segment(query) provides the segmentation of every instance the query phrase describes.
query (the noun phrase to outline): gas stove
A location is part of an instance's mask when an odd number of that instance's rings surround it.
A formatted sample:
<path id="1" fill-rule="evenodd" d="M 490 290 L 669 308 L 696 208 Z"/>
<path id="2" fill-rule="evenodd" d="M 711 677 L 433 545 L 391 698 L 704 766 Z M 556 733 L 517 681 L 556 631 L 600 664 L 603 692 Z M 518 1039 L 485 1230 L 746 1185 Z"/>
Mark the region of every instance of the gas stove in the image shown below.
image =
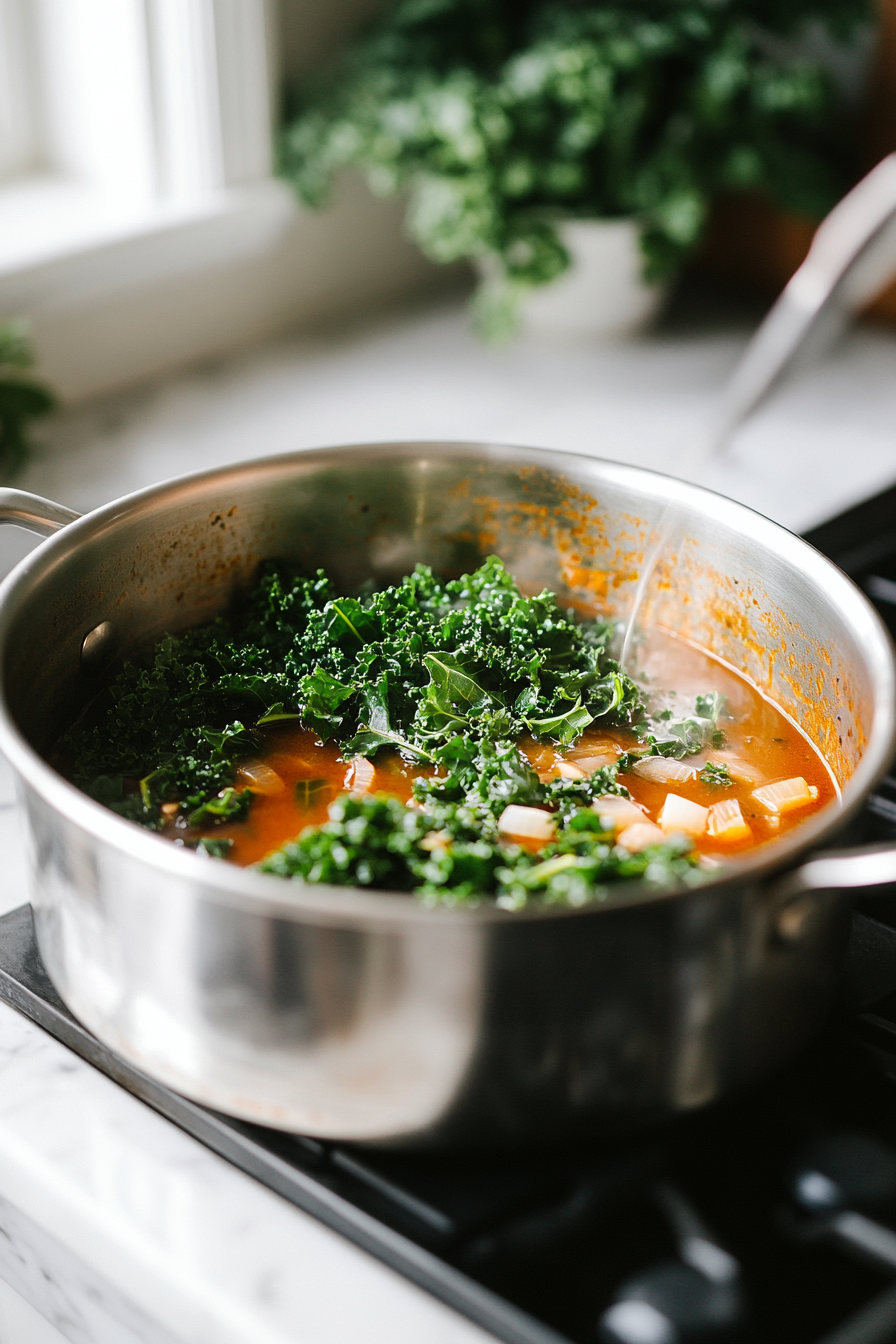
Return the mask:
<path id="1" fill-rule="evenodd" d="M 29 906 L 0 918 L 0 996 L 98 1068 L 241 1169 L 381 1259 L 509 1344 L 885 1344 L 896 1339 L 896 887 L 858 897 L 841 1003 L 824 1034 L 797 1062 L 756 1089 L 662 1128 L 579 1149 L 441 1156 L 388 1153 L 291 1136 L 216 1114 L 162 1087 L 110 1052 L 67 1013 L 40 963 Z M 896 635 L 896 487 L 806 534 L 864 588 Z M 868 804 L 857 840 L 896 839 L 896 777 L 886 780 Z"/>

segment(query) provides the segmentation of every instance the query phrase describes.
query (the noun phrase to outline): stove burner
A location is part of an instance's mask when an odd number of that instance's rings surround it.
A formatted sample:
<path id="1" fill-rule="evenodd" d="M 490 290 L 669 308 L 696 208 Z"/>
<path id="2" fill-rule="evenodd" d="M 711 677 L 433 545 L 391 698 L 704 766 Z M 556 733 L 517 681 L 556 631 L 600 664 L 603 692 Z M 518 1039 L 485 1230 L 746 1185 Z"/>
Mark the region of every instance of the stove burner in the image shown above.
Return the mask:
<path id="1" fill-rule="evenodd" d="M 43 971 L 26 905 L 0 919 L 0 997 L 227 1159 L 357 1243 L 509 1344 L 889 1344 L 896 1340 L 896 885 L 858 898 L 845 982 L 844 1009 L 824 1039 L 780 1076 L 742 1096 L 680 1120 L 661 1131 L 637 1134 L 578 1150 L 429 1156 L 379 1152 L 286 1135 L 222 1116 L 171 1093 L 117 1058 L 70 1016 Z M 862 585 L 896 634 L 896 486 L 807 536 Z M 865 810 L 858 841 L 896 837 L 896 776 L 884 782 Z"/>

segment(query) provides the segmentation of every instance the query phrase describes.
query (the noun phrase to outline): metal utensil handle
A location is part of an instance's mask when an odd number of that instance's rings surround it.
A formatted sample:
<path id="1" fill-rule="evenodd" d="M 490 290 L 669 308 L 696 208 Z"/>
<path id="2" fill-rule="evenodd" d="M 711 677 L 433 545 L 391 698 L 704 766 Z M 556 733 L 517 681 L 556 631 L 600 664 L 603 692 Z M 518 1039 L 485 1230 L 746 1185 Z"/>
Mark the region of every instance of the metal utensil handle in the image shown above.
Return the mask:
<path id="1" fill-rule="evenodd" d="M 43 536 L 49 536 L 80 518 L 80 514 L 54 502 L 26 492 L 9 488 L 0 488 L 0 523 L 18 526 Z"/>
<path id="2" fill-rule="evenodd" d="M 824 890 L 842 890 L 896 884 L 896 845 L 870 844 L 845 850 L 822 852 L 782 878 L 776 885 L 775 894 L 785 903 L 807 893 Z"/>
<path id="3" fill-rule="evenodd" d="M 800 351 L 825 312 L 839 299 L 840 319 L 856 311 L 876 296 L 896 271 L 896 235 L 892 230 L 896 209 L 896 153 L 888 155 L 840 201 L 818 227 L 806 259 L 797 270 L 751 340 L 700 439 L 694 456 L 701 458 L 722 452 L 738 427 L 757 409 Z M 865 254 L 876 248 L 874 258 Z"/>

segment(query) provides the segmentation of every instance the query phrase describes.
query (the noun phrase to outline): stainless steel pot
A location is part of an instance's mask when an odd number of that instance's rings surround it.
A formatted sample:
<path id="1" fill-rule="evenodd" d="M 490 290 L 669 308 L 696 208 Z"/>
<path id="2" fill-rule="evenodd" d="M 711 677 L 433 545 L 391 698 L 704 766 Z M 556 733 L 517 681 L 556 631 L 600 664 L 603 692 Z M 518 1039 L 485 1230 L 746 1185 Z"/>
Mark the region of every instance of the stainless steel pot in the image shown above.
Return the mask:
<path id="1" fill-rule="evenodd" d="M 528 1141 L 652 1121 L 706 1103 L 782 1062 L 815 1030 L 832 1000 L 846 931 L 846 888 L 896 880 L 896 849 L 816 853 L 856 812 L 890 760 L 894 734 L 894 665 L 888 637 L 864 596 L 828 561 L 791 534 L 737 504 L 661 475 L 584 457 L 486 445 L 406 443 L 304 452 L 183 478 L 138 493 L 82 517 L 17 491 L 0 491 L 0 519 L 55 534 L 27 558 L 0 588 L 1 748 L 14 766 L 27 818 L 37 936 L 47 968 L 70 1010 L 110 1047 L 173 1088 L 224 1112 L 296 1132 L 392 1144 Z M 327 568 L 342 585 L 395 578 L 419 561 L 455 571 L 496 550 L 526 587 L 541 585 L 624 612 L 655 523 L 670 497 L 681 510 L 685 539 L 654 585 L 649 616 L 741 669 L 780 704 L 823 750 L 842 788 L 842 800 L 700 889 L 662 894 L 627 885 L 603 905 L 576 911 L 426 910 L 402 895 L 291 884 L 185 851 L 117 817 L 71 787 L 43 756 L 117 660 L 226 609 L 265 557 L 284 555 Z"/>

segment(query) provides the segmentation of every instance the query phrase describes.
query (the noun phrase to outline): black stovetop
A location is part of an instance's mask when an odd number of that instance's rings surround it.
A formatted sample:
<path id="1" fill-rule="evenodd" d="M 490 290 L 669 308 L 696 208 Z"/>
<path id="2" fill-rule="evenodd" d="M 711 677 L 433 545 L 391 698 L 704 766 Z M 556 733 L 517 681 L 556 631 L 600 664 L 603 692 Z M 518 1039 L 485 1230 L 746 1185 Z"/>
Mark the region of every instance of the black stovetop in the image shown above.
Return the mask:
<path id="1" fill-rule="evenodd" d="M 798 1062 L 754 1091 L 658 1130 L 572 1152 L 547 1150 L 504 1156 L 420 1156 L 389 1154 L 294 1137 L 229 1119 L 183 1099 L 118 1059 L 78 1024 L 61 1004 L 40 963 L 27 905 L 0 919 L 0 995 L 92 1063 L 236 1165 L 382 1259 L 510 1344 L 690 1344 L 888 1344 L 896 1339 L 896 889 L 860 897 L 857 903 L 842 1006 L 824 1035 Z M 807 535 L 861 584 L 896 634 L 896 487 Z M 886 780 L 865 811 L 860 839 L 896 838 L 896 782 Z"/>

